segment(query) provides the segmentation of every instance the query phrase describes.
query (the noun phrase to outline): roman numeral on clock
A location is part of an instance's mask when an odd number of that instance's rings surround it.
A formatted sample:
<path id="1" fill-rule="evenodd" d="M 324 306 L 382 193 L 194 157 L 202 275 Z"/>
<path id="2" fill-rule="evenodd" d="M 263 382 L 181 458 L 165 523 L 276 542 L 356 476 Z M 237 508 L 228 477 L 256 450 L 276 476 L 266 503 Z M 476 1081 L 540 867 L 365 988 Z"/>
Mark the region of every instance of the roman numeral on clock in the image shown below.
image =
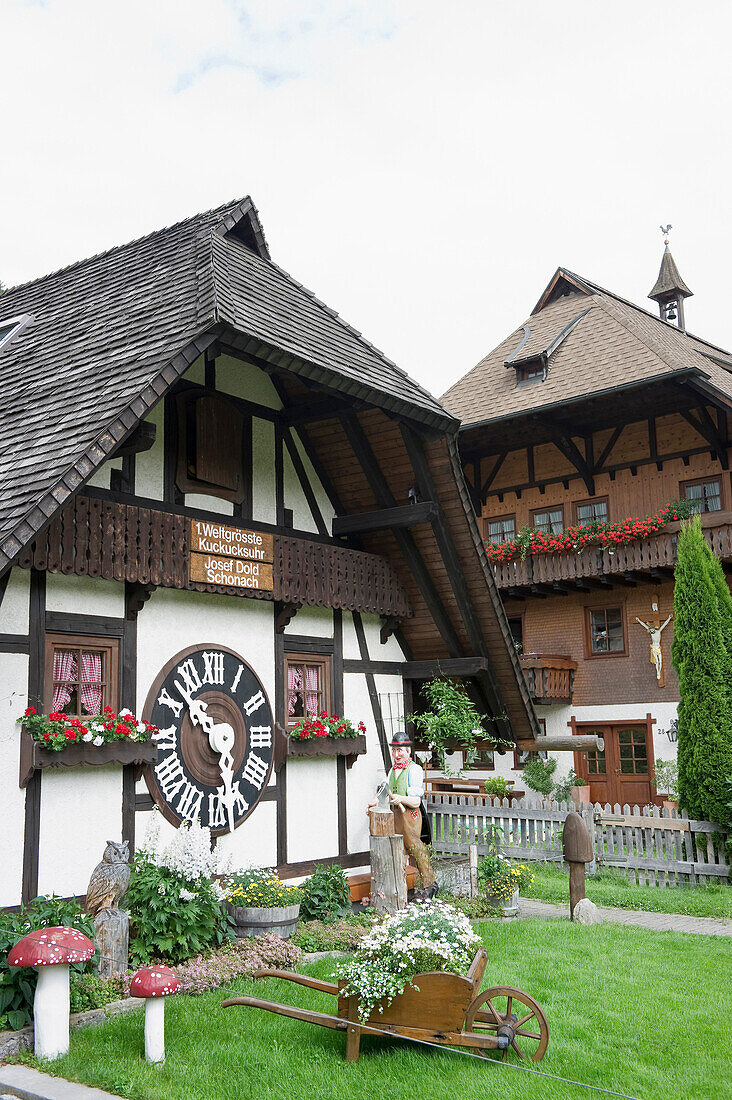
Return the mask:
<path id="1" fill-rule="evenodd" d="M 180 664 L 176 670 L 178 676 L 180 676 L 182 682 L 176 681 L 175 686 L 180 693 L 186 700 L 190 702 L 191 697 L 202 685 L 201 679 L 193 660 L 190 658 Z"/>
<path id="2" fill-rule="evenodd" d="M 243 708 L 248 716 L 250 716 L 264 705 L 265 699 L 261 689 L 247 701 L 243 704 Z"/>
<path id="3" fill-rule="evenodd" d="M 176 746 L 177 733 L 176 726 L 174 725 L 164 729 L 160 728 L 157 733 L 153 734 L 153 739 L 160 750 L 174 750 Z"/>
<path id="4" fill-rule="evenodd" d="M 250 783 L 258 789 L 261 789 L 264 780 L 269 770 L 269 764 L 253 751 L 248 757 L 242 774 L 242 778 Z"/>
<path id="5" fill-rule="evenodd" d="M 204 651 L 202 655 L 204 663 L 203 683 L 220 684 L 224 684 L 224 654 L 217 651 Z"/>
<path id="6" fill-rule="evenodd" d="M 227 822 L 227 812 L 224 797 L 224 788 L 220 787 L 214 792 L 208 792 L 208 828 L 212 829 L 225 827 Z M 239 782 L 235 781 L 232 785 L 232 792 L 237 815 L 242 816 L 249 808 L 249 804 L 242 795 Z"/>
<path id="7" fill-rule="evenodd" d="M 271 726 L 252 726 L 249 731 L 250 743 L 252 748 L 263 747 L 270 747 L 272 743 L 272 730 Z"/>

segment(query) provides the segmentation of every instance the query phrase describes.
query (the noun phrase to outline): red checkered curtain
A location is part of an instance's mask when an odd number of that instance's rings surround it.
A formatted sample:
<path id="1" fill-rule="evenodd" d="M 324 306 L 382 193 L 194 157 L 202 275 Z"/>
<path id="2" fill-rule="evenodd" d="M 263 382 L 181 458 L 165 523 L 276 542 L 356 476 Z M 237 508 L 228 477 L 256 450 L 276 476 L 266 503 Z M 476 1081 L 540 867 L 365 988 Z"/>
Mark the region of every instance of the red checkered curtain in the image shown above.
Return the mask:
<path id="1" fill-rule="evenodd" d="M 306 667 L 306 693 L 305 697 L 306 705 L 306 713 L 310 715 L 315 715 L 318 711 L 318 695 L 319 677 L 317 668 Z"/>
<path id="2" fill-rule="evenodd" d="M 102 686 L 101 682 L 102 662 L 101 654 L 87 653 L 81 653 L 81 672 L 80 693 L 82 708 L 88 714 L 99 714 L 102 706 Z"/>
<path id="3" fill-rule="evenodd" d="M 52 705 L 53 711 L 60 711 L 70 699 L 75 685 L 77 674 L 77 663 L 73 652 L 57 650 L 54 651 L 53 668 L 54 687 Z"/>
<path id="4" fill-rule="evenodd" d="M 292 664 L 288 666 L 288 713 L 290 716 L 295 715 L 297 702 L 298 694 L 302 694 L 303 684 L 303 673 L 300 667 Z"/>

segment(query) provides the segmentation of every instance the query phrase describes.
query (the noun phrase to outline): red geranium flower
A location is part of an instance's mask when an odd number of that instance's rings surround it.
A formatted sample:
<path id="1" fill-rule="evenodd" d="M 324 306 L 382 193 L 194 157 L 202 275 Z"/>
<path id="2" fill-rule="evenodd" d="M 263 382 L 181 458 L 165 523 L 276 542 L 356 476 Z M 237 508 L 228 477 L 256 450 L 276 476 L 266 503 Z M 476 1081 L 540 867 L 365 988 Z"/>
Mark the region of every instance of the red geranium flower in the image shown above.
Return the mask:
<path id="1" fill-rule="evenodd" d="M 49 741 L 51 736 L 49 732 L 47 731 L 43 734 L 44 741 Z"/>
<path id="2" fill-rule="evenodd" d="M 77 737 L 77 731 L 71 728 L 67 728 L 64 732 L 64 737 L 69 740 L 75 740 Z"/>
<path id="3" fill-rule="evenodd" d="M 37 713 L 36 708 L 32 706 L 28 706 L 24 712 L 24 716 L 29 716 L 33 715 Z"/>
<path id="4" fill-rule="evenodd" d="M 116 726 L 116 733 L 122 736 L 126 736 L 130 734 L 131 730 L 125 724 L 121 723 Z"/>

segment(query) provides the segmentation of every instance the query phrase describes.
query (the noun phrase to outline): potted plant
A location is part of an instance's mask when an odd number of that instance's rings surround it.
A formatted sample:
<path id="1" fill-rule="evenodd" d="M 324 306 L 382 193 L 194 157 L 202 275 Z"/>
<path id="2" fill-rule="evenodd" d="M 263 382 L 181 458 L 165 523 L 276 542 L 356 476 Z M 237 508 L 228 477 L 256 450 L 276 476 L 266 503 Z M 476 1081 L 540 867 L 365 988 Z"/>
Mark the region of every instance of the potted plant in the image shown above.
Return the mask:
<path id="1" fill-rule="evenodd" d="M 676 761 L 664 760 L 657 758 L 655 762 L 654 785 L 657 795 L 664 793 L 669 797 L 663 801 L 663 808 L 670 810 L 678 810 L 678 767 Z"/>
<path id="2" fill-rule="evenodd" d="M 457 750 L 464 750 L 466 765 L 473 763 L 478 749 L 486 739 L 482 726 L 482 719 L 463 687 L 448 679 L 437 678 L 426 683 L 422 689 L 422 694 L 431 709 L 422 713 L 409 716 L 419 731 L 421 738 L 438 758 L 440 770 L 447 777 L 461 775 L 461 770 L 452 772 L 446 757 Z M 491 744 L 508 744 L 491 736 Z"/>
<path id="3" fill-rule="evenodd" d="M 361 720 L 355 728 L 350 719 L 322 712 L 306 716 L 298 720 L 289 732 L 287 740 L 287 756 L 331 756 L 344 755 L 349 769 L 358 757 L 366 752 L 366 727 Z"/>
<path id="4" fill-rule="evenodd" d="M 110 762 L 127 763 L 148 763 L 156 760 L 157 750 L 154 738 L 159 731 L 155 725 L 139 719 L 126 707 L 117 712 L 110 706 L 106 706 L 101 714 L 92 714 L 83 719 L 72 717 L 61 711 L 52 711 L 47 715 L 38 712 L 34 706 L 28 706 L 19 720 L 25 735 L 21 740 L 20 785 L 25 786 L 35 770 L 51 766 L 102 765 Z"/>
<path id="5" fill-rule="evenodd" d="M 498 852 L 481 857 L 478 866 L 478 880 L 484 891 L 489 904 L 500 911 L 503 917 L 512 917 L 518 915 L 518 903 L 520 887 L 529 888 L 533 883 L 534 875 L 526 864 L 514 863 Z"/>
<path id="6" fill-rule="evenodd" d="M 511 790 L 512 783 L 502 776 L 495 776 L 487 779 L 484 783 L 484 787 L 485 793 L 494 798 L 502 799 L 507 798 Z"/>
<path id="7" fill-rule="evenodd" d="M 544 760 L 538 757 L 527 761 L 523 769 L 523 778 L 526 786 L 547 798 L 551 796 L 555 785 L 553 777 L 557 767 L 557 760 L 552 758 Z"/>
<path id="8" fill-rule="evenodd" d="M 552 793 L 554 799 L 559 802 L 569 803 L 571 801 L 577 805 L 584 805 L 589 804 L 589 788 L 585 779 L 576 775 L 573 769 L 570 769 L 567 775 L 554 785 Z"/>
<path id="9" fill-rule="evenodd" d="M 237 938 L 275 933 L 285 939 L 289 938 L 295 931 L 299 915 L 302 892 L 298 887 L 283 884 L 272 869 L 250 868 L 227 875 L 226 892 L 226 903 L 235 926 Z"/>

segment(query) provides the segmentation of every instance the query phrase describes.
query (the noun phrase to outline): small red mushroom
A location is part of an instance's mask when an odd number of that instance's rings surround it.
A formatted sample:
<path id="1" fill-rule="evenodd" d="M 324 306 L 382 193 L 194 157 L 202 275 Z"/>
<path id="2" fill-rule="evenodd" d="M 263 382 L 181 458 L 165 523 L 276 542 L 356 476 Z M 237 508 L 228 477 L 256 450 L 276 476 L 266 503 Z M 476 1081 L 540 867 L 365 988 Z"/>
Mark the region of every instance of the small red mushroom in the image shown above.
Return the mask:
<path id="1" fill-rule="evenodd" d="M 146 999 L 145 1016 L 145 1056 L 147 1061 L 153 1063 L 161 1063 L 165 1062 L 164 1037 L 164 997 L 176 993 L 180 987 L 178 978 L 173 970 L 163 965 L 152 965 L 141 969 L 134 975 L 130 984 L 130 995 Z"/>
<path id="2" fill-rule="evenodd" d="M 94 955 L 95 949 L 93 942 L 77 929 L 65 926 L 56 926 L 33 931 L 17 942 L 8 955 L 8 965 L 15 967 L 34 967 L 39 971 L 34 1001 L 34 1051 L 38 1058 L 55 1058 L 67 1052 L 69 1047 L 69 964 L 86 961 Z"/>

